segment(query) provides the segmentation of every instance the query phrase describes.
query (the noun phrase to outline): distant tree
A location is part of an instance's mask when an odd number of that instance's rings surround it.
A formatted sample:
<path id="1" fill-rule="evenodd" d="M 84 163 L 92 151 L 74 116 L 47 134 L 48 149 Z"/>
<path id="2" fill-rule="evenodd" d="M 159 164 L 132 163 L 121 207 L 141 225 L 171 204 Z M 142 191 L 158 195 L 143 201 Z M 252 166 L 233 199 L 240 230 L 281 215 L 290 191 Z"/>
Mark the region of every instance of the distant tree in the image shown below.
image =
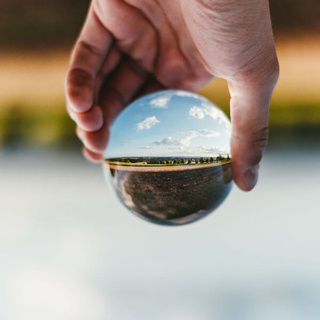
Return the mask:
<path id="1" fill-rule="evenodd" d="M 210 159 L 210 163 L 213 163 L 214 160 L 212 156 Z"/>
<path id="2" fill-rule="evenodd" d="M 202 156 L 199 160 L 202 165 L 204 162 L 204 158 Z"/>
<path id="3" fill-rule="evenodd" d="M 199 163 L 199 159 L 195 159 L 195 163 L 198 164 Z"/>

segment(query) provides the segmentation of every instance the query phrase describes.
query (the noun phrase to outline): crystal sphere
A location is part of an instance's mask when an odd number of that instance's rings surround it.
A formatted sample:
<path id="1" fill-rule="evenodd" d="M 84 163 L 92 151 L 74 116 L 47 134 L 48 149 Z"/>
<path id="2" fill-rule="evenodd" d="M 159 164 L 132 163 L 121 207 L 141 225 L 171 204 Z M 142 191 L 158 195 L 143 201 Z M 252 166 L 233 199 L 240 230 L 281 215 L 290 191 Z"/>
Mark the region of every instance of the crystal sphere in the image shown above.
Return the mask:
<path id="1" fill-rule="evenodd" d="M 195 93 L 179 90 L 166 90 L 150 94 L 138 99 L 132 103 L 120 114 L 111 127 L 109 144 L 105 153 L 104 171 L 108 181 L 112 186 L 121 202 L 131 211 L 138 216 L 151 222 L 166 225 L 181 225 L 195 221 L 207 215 L 218 207 L 228 195 L 232 186 L 232 173 L 230 148 L 231 128 L 231 123 L 223 112 L 207 99 Z"/>

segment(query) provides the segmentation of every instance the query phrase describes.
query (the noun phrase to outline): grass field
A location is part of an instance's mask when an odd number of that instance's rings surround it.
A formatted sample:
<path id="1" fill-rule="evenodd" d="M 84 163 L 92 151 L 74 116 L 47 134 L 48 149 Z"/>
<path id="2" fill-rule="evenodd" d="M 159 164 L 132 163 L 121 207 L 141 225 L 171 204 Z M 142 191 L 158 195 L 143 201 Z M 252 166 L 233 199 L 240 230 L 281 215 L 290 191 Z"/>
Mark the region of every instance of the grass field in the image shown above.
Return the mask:
<path id="1" fill-rule="evenodd" d="M 69 52 L 65 50 L 49 50 L 51 51 L 27 52 L 1 52 L 0 57 L 0 86 L 1 90 L 0 99 L 0 144 L 8 146 L 18 143 L 25 143 L 39 145 L 78 145 L 74 136 L 74 125 L 68 118 L 65 112 L 63 86 L 64 77 L 68 63 Z M 276 131 L 282 130 L 287 132 L 315 130 L 320 124 L 320 44 L 315 37 L 291 40 L 278 40 L 277 45 L 281 75 L 274 94 L 270 111 L 270 128 Z M 229 97 L 226 82 L 217 78 L 200 92 L 221 107 L 225 112 L 229 114 Z"/>

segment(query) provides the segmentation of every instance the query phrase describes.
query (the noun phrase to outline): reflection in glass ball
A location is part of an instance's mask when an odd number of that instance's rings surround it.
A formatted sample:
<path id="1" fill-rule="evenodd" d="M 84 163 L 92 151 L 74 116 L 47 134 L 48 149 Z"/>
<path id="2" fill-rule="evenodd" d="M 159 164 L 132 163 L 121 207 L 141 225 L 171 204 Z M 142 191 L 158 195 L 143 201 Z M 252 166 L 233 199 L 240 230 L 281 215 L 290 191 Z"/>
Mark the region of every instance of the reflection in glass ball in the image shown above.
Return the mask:
<path id="1" fill-rule="evenodd" d="M 140 217 L 152 222 L 165 225 L 180 225 L 195 221 L 207 215 L 219 206 L 230 192 L 232 185 L 232 174 L 230 149 L 231 125 L 229 120 L 222 111 L 204 97 L 190 92 L 179 90 L 166 90 L 147 95 L 135 101 L 126 108 L 115 121 L 111 129 L 109 145 L 105 153 L 104 172 L 120 200 L 127 208 Z"/>

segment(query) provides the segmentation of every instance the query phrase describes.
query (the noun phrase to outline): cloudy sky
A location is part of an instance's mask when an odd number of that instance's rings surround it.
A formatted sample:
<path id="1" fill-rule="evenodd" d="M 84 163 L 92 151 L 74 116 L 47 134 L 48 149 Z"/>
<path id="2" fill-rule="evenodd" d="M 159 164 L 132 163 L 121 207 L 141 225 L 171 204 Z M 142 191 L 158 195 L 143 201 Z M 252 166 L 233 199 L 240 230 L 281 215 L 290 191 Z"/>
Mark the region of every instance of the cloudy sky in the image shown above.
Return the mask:
<path id="1" fill-rule="evenodd" d="M 230 154 L 230 143 L 231 127 L 230 122 L 223 112 L 205 98 L 195 94 L 184 91 L 169 90 L 151 94 L 137 100 L 127 108 L 123 112 L 114 123 L 111 129 L 110 142 L 105 154 L 105 158 L 118 157 L 147 156 L 192 156 L 196 157 L 205 156 L 214 156 L 220 154 Z"/>

